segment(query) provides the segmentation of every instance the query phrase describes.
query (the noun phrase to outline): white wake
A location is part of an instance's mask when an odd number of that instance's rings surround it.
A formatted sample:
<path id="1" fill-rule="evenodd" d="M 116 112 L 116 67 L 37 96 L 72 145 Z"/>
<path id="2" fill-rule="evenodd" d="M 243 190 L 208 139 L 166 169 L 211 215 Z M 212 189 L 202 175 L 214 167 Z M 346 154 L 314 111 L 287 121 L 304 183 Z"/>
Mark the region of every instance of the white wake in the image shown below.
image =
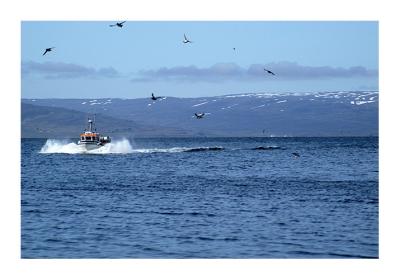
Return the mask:
<path id="1" fill-rule="evenodd" d="M 82 146 L 78 145 L 77 143 L 69 142 L 65 140 L 48 139 L 44 145 L 41 149 L 39 153 L 49 154 L 54 153 L 78 154 L 82 153 L 95 154 L 122 154 L 133 153 L 134 151 L 130 143 L 127 139 L 118 140 L 107 144 L 97 149 L 88 151 Z"/>
<path id="2" fill-rule="evenodd" d="M 138 153 L 171 153 L 190 152 L 194 152 L 213 151 L 220 151 L 225 149 L 222 147 L 216 146 L 214 147 L 182 147 L 162 148 L 151 148 L 137 149 L 133 150 L 133 152 Z"/>
<path id="3" fill-rule="evenodd" d="M 217 146 L 211 147 L 183 147 L 161 148 L 145 148 L 133 149 L 131 144 L 129 140 L 125 139 L 114 141 L 94 150 L 87 151 L 84 147 L 72 142 L 65 140 L 48 139 L 39 152 L 45 154 L 59 153 L 70 154 L 121 154 L 138 153 L 169 153 L 192 152 L 215 151 L 220 151 L 225 149 Z"/>

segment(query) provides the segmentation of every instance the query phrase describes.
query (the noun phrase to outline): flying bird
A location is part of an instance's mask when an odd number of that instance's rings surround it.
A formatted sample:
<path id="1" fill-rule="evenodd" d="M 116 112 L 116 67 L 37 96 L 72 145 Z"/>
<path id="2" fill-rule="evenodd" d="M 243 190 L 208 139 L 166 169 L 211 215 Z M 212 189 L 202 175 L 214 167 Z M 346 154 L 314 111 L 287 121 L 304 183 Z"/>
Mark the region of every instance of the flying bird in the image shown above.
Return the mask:
<path id="1" fill-rule="evenodd" d="M 184 44 L 189 43 L 194 43 L 192 41 L 188 40 L 185 34 L 184 33 L 184 38 L 183 42 Z"/>
<path id="2" fill-rule="evenodd" d="M 265 71 L 270 74 L 275 75 L 273 72 L 264 68 L 264 72 Z"/>
<path id="3" fill-rule="evenodd" d="M 154 96 L 154 93 L 152 93 L 152 95 L 151 99 L 154 100 L 160 99 L 163 97 L 157 96 L 159 97 Z"/>
<path id="4" fill-rule="evenodd" d="M 116 26 L 122 28 L 124 23 L 127 21 L 122 21 L 124 22 L 117 22 L 116 24 L 110 25 L 108 26 L 112 27 Z"/>
<path id="5" fill-rule="evenodd" d="M 193 114 L 195 115 L 197 119 L 200 119 L 204 117 L 205 113 L 197 113 Z"/>
<path id="6" fill-rule="evenodd" d="M 45 51 L 42 56 L 43 56 L 48 52 L 53 51 L 51 50 L 55 48 L 56 47 L 52 47 L 50 48 L 46 48 Z"/>

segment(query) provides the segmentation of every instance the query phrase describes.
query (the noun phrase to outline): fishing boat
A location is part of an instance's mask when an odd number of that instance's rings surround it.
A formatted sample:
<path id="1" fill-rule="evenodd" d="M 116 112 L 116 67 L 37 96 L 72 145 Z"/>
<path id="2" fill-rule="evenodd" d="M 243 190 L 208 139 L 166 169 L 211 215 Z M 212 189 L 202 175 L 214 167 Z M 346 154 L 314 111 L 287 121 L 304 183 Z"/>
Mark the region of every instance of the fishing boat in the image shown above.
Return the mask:
<path id="1" fill-rule="evenodd" d="M 91 150 L 99 148 L 111 142 L 111 138 L 108 136 L 102 136 L 98 133 L 96 131 L 95 123 L 93 119 L 88 118 L 88 125 L 87 127 L 81 135 L 80 133 L 80 140 L 78 141 L 78 145 L 88 151 Z"/>

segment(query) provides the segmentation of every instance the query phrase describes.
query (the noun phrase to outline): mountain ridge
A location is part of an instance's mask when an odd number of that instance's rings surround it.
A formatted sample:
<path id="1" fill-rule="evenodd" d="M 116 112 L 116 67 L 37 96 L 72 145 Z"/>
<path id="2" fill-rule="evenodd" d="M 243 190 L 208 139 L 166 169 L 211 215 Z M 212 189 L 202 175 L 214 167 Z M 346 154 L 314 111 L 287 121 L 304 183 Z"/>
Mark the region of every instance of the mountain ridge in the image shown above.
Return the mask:
<path id="1" fill-rule="evenodd" d="M 22 138 L 79 138 L 79 134 L 82 133 L 87 124 L 86 121 L 88 114 L 78 111 L 57 107 L 34 105 L 23 103 L 21 105 L 21 134 Z M 156 126 L 147 126 L 136 123 L 132 121 L 114 118 L 100 114 L 96 114 L 96 130 L 104 135 L 109 134 L 115 137 L 135 137 L 138 135 L 142 135 L 146 137 L 165 137 L 171 135 L 176 137 L 180 137 L 190 135 L 186 131 L 174 128 L 168 128 Z"/>
<path id="2" fill-rule="evenodd" d="M 111 118 L 130 121 L 147 128 L 152 127 L 167 128 L 161 137 L 188 136 L 233 137 L 280 136 L 378 136 L 378 105 L 379 97 L 377 91 L 325 91 L 327 92 L 285 93 L 251 93 L 231 94 L 220 96 L 187 98 L 167 97 L 154 101 L 149 98 L 138 98 L 134 99 L 112 98 L 56 99 L 22 99 L 23 104 L 37 105 L 74 110 L 85 114 L 92 113 L 100 114 Z M 205 118 L 199 119 L 194 117 L 194 112 L 206 112 Z M 137 137 L 152 135 L 157 136 L 155 132 L 142 135 L 139 129 Z"/>

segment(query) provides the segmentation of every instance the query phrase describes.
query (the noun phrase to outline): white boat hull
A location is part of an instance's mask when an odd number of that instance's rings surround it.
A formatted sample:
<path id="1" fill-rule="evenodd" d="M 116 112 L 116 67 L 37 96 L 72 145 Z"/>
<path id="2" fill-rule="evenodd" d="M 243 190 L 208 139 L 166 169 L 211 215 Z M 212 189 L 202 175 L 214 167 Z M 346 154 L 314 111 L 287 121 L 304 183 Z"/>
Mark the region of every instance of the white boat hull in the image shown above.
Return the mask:
<path id="1" fill-rule="evenodd" d="M 103 146 L 101 145 L 96 144 L 98 143 L 78 143 L 78 146 L 82 147 L 82 149 L 88 151 L 100 148 L 101 147 Z"/>

